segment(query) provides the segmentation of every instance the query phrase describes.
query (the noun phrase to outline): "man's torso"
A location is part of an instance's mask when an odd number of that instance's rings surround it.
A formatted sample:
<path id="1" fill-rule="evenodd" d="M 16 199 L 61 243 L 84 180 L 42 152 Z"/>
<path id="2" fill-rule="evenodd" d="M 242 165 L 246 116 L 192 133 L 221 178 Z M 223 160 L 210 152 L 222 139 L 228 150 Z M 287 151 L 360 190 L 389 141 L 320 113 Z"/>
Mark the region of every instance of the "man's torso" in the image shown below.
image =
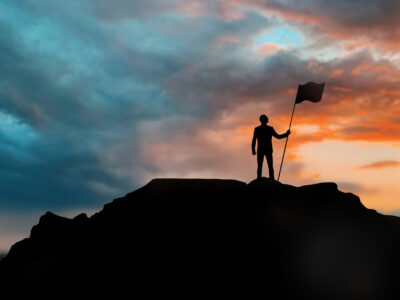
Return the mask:
<path id="1" fill-rule="evenodd" d="M 257 152 L 261 152 L 264 153 L 269 152 L 273 152 L 272 144 L 272 140 L 273 132 L 274 131 L 273 127 L 266 125 L 261 125 L 255 128 L 255 135 L 257 139 Z"/>

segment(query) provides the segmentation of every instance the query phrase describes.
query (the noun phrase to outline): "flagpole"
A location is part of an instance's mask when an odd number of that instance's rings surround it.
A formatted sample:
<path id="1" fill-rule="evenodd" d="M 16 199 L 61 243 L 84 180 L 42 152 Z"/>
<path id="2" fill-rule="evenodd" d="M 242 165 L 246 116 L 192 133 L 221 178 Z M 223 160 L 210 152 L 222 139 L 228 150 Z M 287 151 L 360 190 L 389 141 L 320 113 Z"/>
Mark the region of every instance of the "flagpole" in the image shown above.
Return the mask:
<path id="1" fill-rule="evenodd" d="M 284 152 L 283 153 L 280 167 L 278 176 L 278 180 L 279 182 L 282 167 L 284 159 L 286 149 L 289 136 L 287 136 L 284 148 Z M 294 104 L 291 117 L 289 126 L 289 130 L 290 130 L 292 122 L 295 109 L 296 105 L 296 100 L 297 100 L 296 98 Z"/>

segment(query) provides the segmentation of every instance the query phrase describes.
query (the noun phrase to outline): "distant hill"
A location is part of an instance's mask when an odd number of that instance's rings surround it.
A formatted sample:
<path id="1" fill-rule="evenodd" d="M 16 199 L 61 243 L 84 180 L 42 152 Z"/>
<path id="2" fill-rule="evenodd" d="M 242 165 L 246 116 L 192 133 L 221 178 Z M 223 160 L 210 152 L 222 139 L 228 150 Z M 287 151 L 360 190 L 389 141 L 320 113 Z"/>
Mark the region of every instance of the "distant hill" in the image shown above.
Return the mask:
<path id="1" fill-rule="evenodd" d="M 93 295 L 112 292 L 133 296 L 212 297 L 263 297 L 268 299 L 386 299 L 391 295 L 399 295 L 400 255 L 400 218 L 383 215 L 364 207 L 357 196 L 339 191 L 335 183 L 325 183 L 296 187 L 265 179 L 247 184 L 233 180 L 203 179 L 155 179 L 143 187 L 105 205 L 103 210 L 88 218 L 84 213 L 70 220 L 47 212 L 32 229 L 30 237 L 13 245 L 8 254 L 0 263 L 0 291 L 4 294 L 24 290 L 34 294 L 69 292 L 73 294 L 90 291 Z"/>

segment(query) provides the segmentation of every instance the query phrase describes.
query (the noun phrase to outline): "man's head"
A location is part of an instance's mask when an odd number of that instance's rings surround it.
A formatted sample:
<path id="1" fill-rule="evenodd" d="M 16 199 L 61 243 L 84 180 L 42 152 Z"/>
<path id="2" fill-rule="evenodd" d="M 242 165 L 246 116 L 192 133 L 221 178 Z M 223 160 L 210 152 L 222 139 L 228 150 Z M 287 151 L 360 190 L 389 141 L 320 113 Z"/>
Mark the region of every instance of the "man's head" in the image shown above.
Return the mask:
<path id="1" fill-rule="evenodd" d="M 267 116 L 263 114 L 263 115 L 260 116 L 260 122 L 263 124 L 267 124 L 268 122 L 268 117 Z"/>

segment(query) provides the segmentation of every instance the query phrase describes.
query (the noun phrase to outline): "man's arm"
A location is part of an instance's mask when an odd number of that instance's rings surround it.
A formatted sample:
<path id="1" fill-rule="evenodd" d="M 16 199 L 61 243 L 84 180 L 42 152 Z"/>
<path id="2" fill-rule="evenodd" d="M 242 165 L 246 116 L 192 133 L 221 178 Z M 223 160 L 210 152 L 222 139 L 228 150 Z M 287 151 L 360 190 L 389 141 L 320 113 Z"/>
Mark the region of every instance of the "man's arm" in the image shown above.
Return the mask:
<path id="1" fill-rule="evenodd" d="M 256 153 L 255 149 L 256 141 L 256 129 L 255 129 L 253 134 L 252 145 L 252 154 L 255 155 Z"/>
<path id="2" fill-rule="evenodd" d="M 275 138 L 280 139 L 282 139 L 288 137 L 290 134 L 290 130 L 289 130 L 285 133 L 280 135 L 276 133 L 277 132 L 273 129 L 275 128 L 272 128 L 272 134 Z"/>

